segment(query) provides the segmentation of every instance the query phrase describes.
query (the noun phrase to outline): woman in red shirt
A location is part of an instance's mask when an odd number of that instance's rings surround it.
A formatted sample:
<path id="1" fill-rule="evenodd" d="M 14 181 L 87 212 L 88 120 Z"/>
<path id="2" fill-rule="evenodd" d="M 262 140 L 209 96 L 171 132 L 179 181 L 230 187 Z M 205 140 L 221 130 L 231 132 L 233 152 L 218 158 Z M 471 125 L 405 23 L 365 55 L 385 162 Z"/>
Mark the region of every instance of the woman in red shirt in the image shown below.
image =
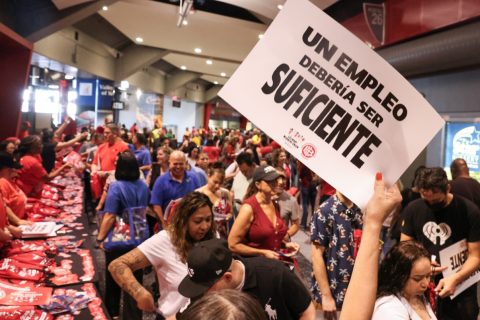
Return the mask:
<path id="1" fill-rule="evenodd" d="M 286 182 L 285 186 L 285 190 L 288 190 L 290 187 L 290 182 L 291 172 L 290 168 L 287 164 L 287 155 L 286 151 L 282 148 L 283 149 L 278 149 L 274 151 L 272 158 L 272 162 L 274 167 L 276 168 L 280 168 L 285 174 Z"/>
<path id="2" fill-rule="evenodd" d="M 58 175 L 64 169 L 72 166 L 68 163 L 63 165 L 59 168 L 49 173 L 48 174 L 42 165 L 41 153 L 43 146 L 42 142 L 39 136 L 34 135 L 28 136 L 22 139 L 19 148 L 20 159 L 19 161 L 22 166 L 18 173 L 17 185 L 20 187 L 27 196 L 36 197 L 40 197 L 44 183 L 49 181 Z"/>
<path id="3" fill-rule="evenodd" d="M 9 207 L 18 218 L 23 219 L 25 218 L 25 208 L 27 200 L 27 197 L 23 191 L 19 188 L 15 182 L 18 176 L 18 170 L 21 166 L 16 166 L 11 168 L 8 174 L 4 177 L 0 177 L 0 192 L 2 195 L 6 205 Z"/>
<path id="4" fill-rule="evenodd" d="M 245 256 L 263 256 L 273 259 L 279 259 L 281 247 L 285 247 L 290 251 L 298 251 L 299 245 L 290 242 L 282 243 L 287 233 L 287 226 L 281 218 L 279 211 L 272 200 L 277 187 L 277 178 L 281 175 L 271 166 L 260 166 L 255 169 L 253 176 L 253 180 L 249 187 L 243 204 L 229 234 L 228 241 L 230 249 L 233 253 Z"/>

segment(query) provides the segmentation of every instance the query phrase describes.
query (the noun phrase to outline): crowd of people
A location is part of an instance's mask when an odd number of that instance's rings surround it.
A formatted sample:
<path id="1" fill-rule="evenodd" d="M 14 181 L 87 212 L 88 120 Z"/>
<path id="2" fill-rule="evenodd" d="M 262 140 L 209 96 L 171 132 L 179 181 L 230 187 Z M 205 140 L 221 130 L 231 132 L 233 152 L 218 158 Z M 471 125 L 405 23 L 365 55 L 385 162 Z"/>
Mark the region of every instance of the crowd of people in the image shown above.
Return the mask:
<path id="1" fill-rule="evenodd" d="M 418 168 L 410 188 L 401 190 L 401 183 L 386 188 L 380 173 L 376 176 L 373 195 L 366 208 L 360 208 L 259 130 L 187 128 L 180 140 L 171 132 L 160 127 L 140 132 L 136 125 L 129 128 L 112 123 L 71 133 L 72 119 L 67 119 L 61 126 L 3 140 L 0 146 L 0 244 L 20 235 L 19 225 L 29 223 L 23 219 L 26 197 L 37 197 L 46 183 L 65 170 L 75 170 L 84 177 L 85 208 L 91 217 L 98 213 L 97 246 L 105 251 L 105 305 L 112 318 L 141 319 L 143 312 L 156 313 L 157 319 L 210 319 L 215 315 L 227 319 L 315 319 L 318 313 L 326 319 L 475 319 L 479 312 L 475 284 L 456 295 L 456 288 L 480 268 L 480 184 L 471 178 L 465 160 L 457 159 L 451 163 L 452 182 L 442 168 Z M 132 208 L 143 208 L 150 237 L 134 248 L 110 248 L 105 245 L 123 213 Z M 298 231 L 307 233 L 311 239 L 312 275 L 307 287 L 301 278 L 296 261 L 300 246 L 291 239 Z M 466 249 L 460 271 L 444 276 L 448 261 L 440 261 L 440 251 L 462 241 Z M 144 271 L 153 270 L 157 285 L 156 291 L 147 289 L 142 282 Z"/>

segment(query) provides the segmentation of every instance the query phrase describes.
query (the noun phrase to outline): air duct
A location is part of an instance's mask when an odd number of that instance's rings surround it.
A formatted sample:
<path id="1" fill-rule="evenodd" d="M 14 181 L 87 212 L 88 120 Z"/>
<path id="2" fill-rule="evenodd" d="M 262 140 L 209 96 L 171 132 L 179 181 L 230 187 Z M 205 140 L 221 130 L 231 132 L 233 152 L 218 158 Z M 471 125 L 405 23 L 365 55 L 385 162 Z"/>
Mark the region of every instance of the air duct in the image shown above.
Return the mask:
<path id="1" fill-rule="evenodd" d="M 403 75 L 407 77 L 413 77 L 431 73 L 475 66 L 480 66 L 480 21 L 474 22 L 436 33 L 396 45 L 378 50 L 377 52 Z"/>

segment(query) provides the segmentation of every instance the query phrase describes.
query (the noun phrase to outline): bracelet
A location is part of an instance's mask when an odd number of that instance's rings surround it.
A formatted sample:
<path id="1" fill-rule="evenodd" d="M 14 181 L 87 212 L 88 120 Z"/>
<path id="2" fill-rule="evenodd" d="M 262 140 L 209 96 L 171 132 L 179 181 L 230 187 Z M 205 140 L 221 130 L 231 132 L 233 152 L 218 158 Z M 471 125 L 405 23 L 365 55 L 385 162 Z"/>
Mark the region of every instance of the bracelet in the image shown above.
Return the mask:
<path id="1" fill-rule="evenodd" d="M 99 244 L 105 241 L 105 239 L 99 240 L 101 239 L 96 239 L 96 243 Z"/>

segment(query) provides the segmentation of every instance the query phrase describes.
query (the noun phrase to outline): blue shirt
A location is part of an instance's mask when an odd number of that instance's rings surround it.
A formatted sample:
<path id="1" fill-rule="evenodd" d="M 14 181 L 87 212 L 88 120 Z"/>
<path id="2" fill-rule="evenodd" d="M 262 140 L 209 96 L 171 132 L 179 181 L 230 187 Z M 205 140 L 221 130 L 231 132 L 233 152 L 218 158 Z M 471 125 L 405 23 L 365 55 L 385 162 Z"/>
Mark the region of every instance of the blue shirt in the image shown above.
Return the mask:
<path id="1" fill-rule="evenodd" d="M 135 181 L 128 181 L 118 180 L 111 183 L 108 190 L 104 211 L 110 213 L 121 215 L 124 209 L 134 207 L 144 207 L 148 206 L 150 194 L 148 187 L 142 180 L 138 179 Z"/>
<path id="2" fill-rule="evenodd" d="M 201 186 L 195 173 L 186 170 L 183 181 L 180 183 L 172 178 L 170 171 L 157 178 L 153 188 L 152 192 L 151 205 L 160 205 L 164 212 L 170 201 L 183 197 Z"/>
<path id="3" fill-rule="evenodd" d="M 152 163 L 151 155 L 148 149 L 144 146 L 143 145 L 140 149 L 136 149 L 132 144 L 129 144 L 130 149 L 133 151 L 138 163 L 140 168 L 141 167 L 147 165 L 151 165 Z M 148 175 L 149 170 L 143 170 L 145 177 Z"/>
<path id="4" fill-rule="evenodd" d="M 332 296 L 336 304 L 337 310 L 341 310 L 354 265 L 354 249 L 353 230 L 362 228 L 362 214 L 360 209 L 355 204 L 349 209 L 338 199 L 336 195 L 333 195 L 321 205 L 319 209 L 315 212 L 312 218 L 311 231 L 311 241 L 325 248 L 323 257 L 325 264 L 329 283 Z M 312 292 L 316 301 L 321 303 L 321 296 L 319 288 L 314 277 L 312 277 Z"/>
<path id="5" fill-rule="evenodd" d="M 200 184 L 200 186 L 203 186 L 207 184 L 208 180 L 208 178 L 206 174 L 203 169 L 200 168 L 192 165 L 191 170 L 196 176 Z"/>

